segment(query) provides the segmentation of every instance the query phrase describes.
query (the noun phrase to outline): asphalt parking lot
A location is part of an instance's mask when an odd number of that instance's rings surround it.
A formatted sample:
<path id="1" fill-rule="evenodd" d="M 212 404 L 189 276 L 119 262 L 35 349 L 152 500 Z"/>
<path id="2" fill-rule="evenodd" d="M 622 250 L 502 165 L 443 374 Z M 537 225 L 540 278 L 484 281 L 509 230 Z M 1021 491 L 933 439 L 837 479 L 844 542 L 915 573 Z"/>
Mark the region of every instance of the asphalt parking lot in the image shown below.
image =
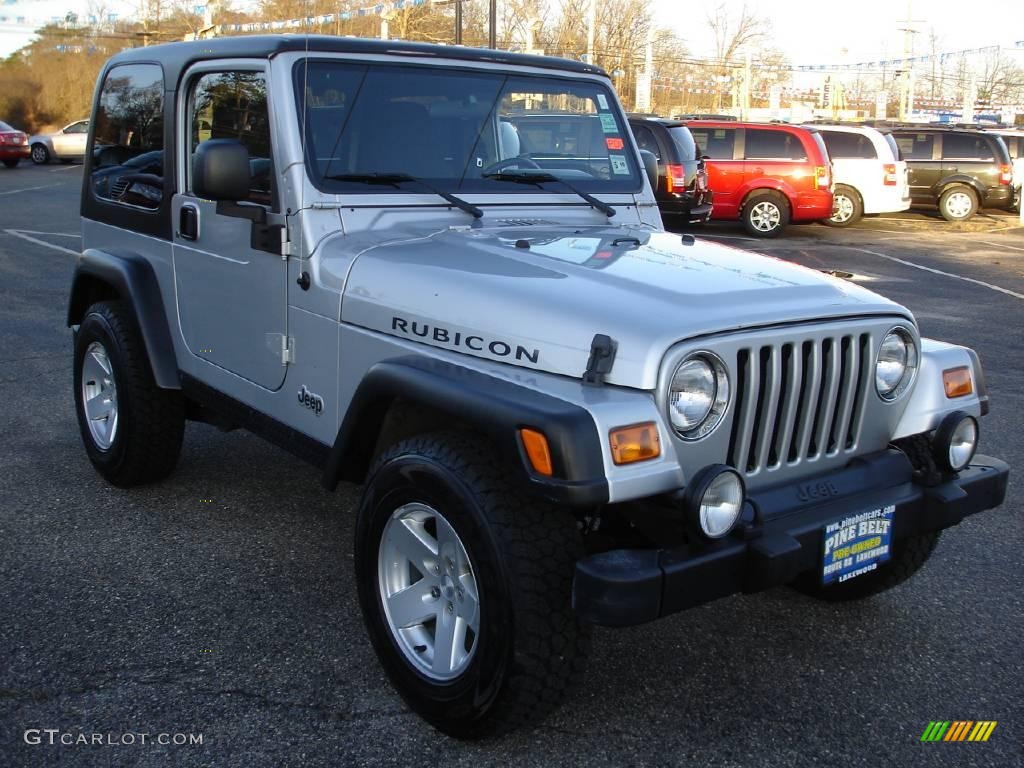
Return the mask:
<path id="1" fill-rule="evenodd" d="M 1020 475 L 1024 462 L 1024 231 L 1011 216 L 987 214 L 956 228 L 924 212 L 869 219 L 849 230 L 797 225 L 776 241 L 752 241 L 732 224 L 712 224 L 697 234 L 817 268 L 852 273 L 852 279 L 911 307 L 925 335 L 976 347 L 986 368 L 993 410 L 982 422 L 982 451 L 1007 460 L 1014 472 L 1007 504 L 948 531 L 928 566 L 906 585 L 862 604 L 824 605 L 786 589 L 726 600 L 632 630 L 597 630 L 585 687 L 543 727 L 488 743 L 464 744 L 439 735 L 407 710 L 386 681 L 361 625 L 351 567 L 355 488 L 325 493 L 314 470 L 251 435 L 190 424 L 180 465 L 171 479 L 152 487 L 123 492 L 105 485 L 86 459 L 75 424 L 71 391 L 71 336 L 63 321 L 77 240 L 80 166 L 0 168 L 0 390 L 4 403 L 0 431 L 0 766 L 78 766 L 557 765 L 604 766 L 1019 766 L 1024 764 L 1024 592 L 1021 575 L 1024 528 Z M 202 745 L 26 745 L 26 728 L 78 733 L 202 734 Z M 930 720 L 998 720 L 988 743 L 923 744 L 918 740 Z"/>

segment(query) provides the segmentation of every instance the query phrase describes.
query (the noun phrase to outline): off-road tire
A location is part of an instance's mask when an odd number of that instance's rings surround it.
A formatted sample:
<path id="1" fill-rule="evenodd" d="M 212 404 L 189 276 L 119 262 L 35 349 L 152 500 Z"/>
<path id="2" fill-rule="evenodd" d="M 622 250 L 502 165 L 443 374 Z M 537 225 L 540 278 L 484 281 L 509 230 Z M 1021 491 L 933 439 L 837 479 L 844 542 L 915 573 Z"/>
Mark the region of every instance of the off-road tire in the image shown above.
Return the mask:
<path id="1" fill-rule="evenodd" d="M 558 706 L 581 677 L 589 645 L 589 627 L 578 620 L 570 605 L 574 563 L 581 556 L 582 546 L 575 520 L 563 510 L 527 498 L 506 480 L 507 473 L 486 443 L 469 434 L 443 431 L 401 440 L 376 460 L 359 509 L 355 539 L 355 564 L 359 597 L 371 641 L 388 676 L 410 707 L 439 730 L 458 738 L 470 739 L 491 736 L 540 721 Z M 441 512 L 464 544 L 475 574 L 479 597 L 480 625 L 476 648 L 465 669 L 449 681 L 433 681 L 410 662 L 396 640 L 384 612 L 378 574 L 380 545 L 385 526 L 394 511 L 409 503 L 424 503 Z"/>
<path id="2" fill-rule="evenodd" d="M 835 210 L 832 217 L 821 220 L 824 225 L 840 228 L 847 227 L 858 222 L 863 216 L 863 202 L 858 192 L 851 187 L 844 185 L 837 185 L 834 192 L 835 204 Z M 849 202 L 849 214 L 848 218 L 836 220 L 836 216 L 840 214 L 841 199 Z"/>
<path id="3" fill-rule="evenodd" d="M 90 460 L 98 472 L 110 483 L 119 487 L 128 487 L 160 481 L 173 470 L 180 454 L 185 422 L 184 402 L 180 392 L 156 387 L 143 341 L 131 309 L 123 301 L 93 303 L 86 311 L 75 337 L 74 354 L 74 392 L 76 412 L 83 441 Z M 104 449 L 92 437 L 85 414 L 82 389 L 83 358 L 92 342 L 99 342 L 105 348 L 112 370 L 117 393 L 118 425 L 109 448 Z"/>
<path id="4" fill-rule="evenodd" d="M 806 595 L 829 602 L 843 602 L 864 599 L 888 590 L 901 584 L 915 574 L 927 561 L 937 545 L 941 531 L 934 531 L 894 541 L 891 559 L 872 572 L 854 578 L 846 582 L 823 586 L 820 582 L 820 571 L 807 572 L 791 585 Z"/>
<path id="5" fill-rule="evenodd" d="M 779 236 L 790 222 L 791 214 L 788 201 L 784 195 L 775 191 L 758 191 L 750 194 L 744 202 L 741 213 L 741 220 L 746 231 L 753 236 L 757 237 L 772 238 Z M 763 221 L 763 214 L 775 209 L 777 218 L 771 228 L 766 229 Z"/>
<path id="6" fill-rule="evenodd" d="M 979 208 L 978 195 L 969 187 L 962 184 L 954 184 L 943 190 L 938 202 L 939 213 L 948 221 L 955 222 L 966 221 L 973 217 Z M 966 209 L 956 204 L 966 199 L 970 204 Z M 961 213 L 964 209 L 967 213 Z"/>

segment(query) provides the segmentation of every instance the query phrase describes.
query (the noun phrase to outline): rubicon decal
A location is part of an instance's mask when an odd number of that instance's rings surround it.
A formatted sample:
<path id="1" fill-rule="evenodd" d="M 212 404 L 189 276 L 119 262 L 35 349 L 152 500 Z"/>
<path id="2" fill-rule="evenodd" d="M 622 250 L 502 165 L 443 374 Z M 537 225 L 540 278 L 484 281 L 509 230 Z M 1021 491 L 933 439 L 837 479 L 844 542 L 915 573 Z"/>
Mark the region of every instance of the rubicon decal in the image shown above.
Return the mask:
<path id="1" fill-rule="evenodd" d="M 936 742 L 940 741 L 953 742 L 979 742 L 988 741 L 998 721 L 930 721 L 920 739 L 921 742 Z"/>
<path id="2" fill-rule="evenodd" d="M 518 361 L 528 361 L 535 364 L 539 362 L 539 351 L 498 339 L 489 339 L 482 336 L 452 331 L 446 328 L 393 316 L 391 323 L 391 329 L 411 338 L 421 338 L 451 347 L 486 353 L 498 358 L 513 358 Z"/>
<path id="3" fill-rule="evenodd" d="M 298 392 L 298 400 L 300 404 L 313 411 L 317 416 L 321 415 L 324 409 L 324 401 L 322 397 L 317 394 L 312 392 L 303 384 Z"/>

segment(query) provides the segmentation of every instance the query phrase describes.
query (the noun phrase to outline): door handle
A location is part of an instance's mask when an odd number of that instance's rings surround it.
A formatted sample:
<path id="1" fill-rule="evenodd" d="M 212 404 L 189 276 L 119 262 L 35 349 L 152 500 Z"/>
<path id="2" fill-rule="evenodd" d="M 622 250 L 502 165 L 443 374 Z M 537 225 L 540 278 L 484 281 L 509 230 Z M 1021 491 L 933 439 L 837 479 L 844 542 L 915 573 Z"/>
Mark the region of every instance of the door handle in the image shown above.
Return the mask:
<path id="1" fill-rule="evenodd" d="M 179 235 L 182 239 L 195 240 L 198 238 L 199 230 L 199 211 L 195 206 L 189 205 L 183 205 L 179 212 Z"/>

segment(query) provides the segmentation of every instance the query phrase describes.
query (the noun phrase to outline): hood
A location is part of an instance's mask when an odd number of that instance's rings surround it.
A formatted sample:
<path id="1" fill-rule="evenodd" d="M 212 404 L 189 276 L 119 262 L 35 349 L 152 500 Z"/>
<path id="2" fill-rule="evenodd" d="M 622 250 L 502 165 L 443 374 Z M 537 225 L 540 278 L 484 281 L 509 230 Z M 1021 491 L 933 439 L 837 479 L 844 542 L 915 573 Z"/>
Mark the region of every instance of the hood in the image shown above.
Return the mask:
<path id="1" fill-rule="evenodd" d="M 618 345 L 608 383 L 646 389 L 655 388 L 661 359 L 670 347 L 687 338 L 770 325 L 860 315 L 896 314 L 911 318 L 904 308 L 857 285 L 783 260 L 747 252 L 698 237 L 685 240 L 678 235 L 623 227 L 457 227 L 416 237 L 410 236 L 362 249 L 353 262 L 351 253 L 337 260 L 337 270 L 331 270 L 331 247 L 324 248 L 322 267 L 329 273 L 348 267 L 341 310 L 342 321 L 380 332 L 471 355 L 578 378 L 585 372 L 594 334 L 607 334 Z"/>

